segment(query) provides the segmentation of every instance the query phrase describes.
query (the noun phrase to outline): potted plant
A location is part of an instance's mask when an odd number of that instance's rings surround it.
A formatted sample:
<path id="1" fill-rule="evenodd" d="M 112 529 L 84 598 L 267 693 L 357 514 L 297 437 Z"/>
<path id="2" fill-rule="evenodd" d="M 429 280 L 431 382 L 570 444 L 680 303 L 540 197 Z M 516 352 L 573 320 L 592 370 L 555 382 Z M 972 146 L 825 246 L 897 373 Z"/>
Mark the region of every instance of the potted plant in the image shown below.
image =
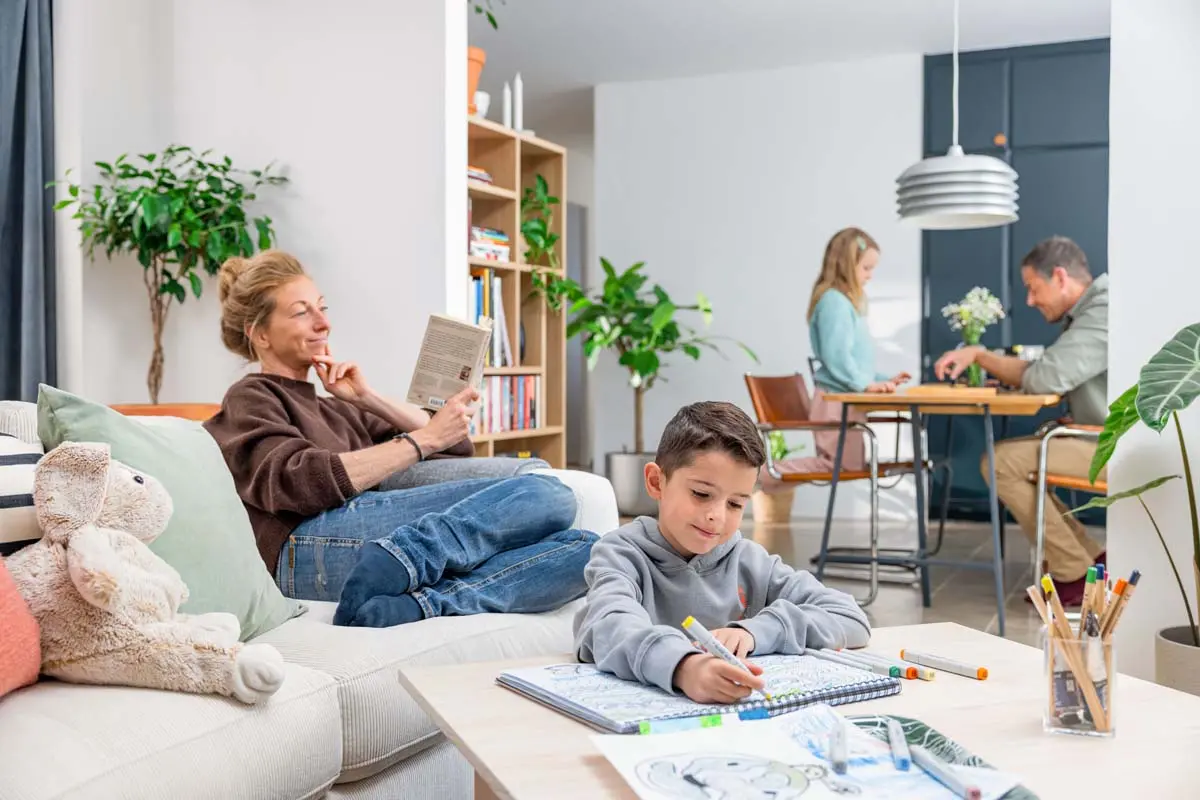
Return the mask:
<path id="1" fill-rule="evenodd" d="M 1089 471 L 1089 478 L 1093 483 L 1112 456 L 1121 437 L 1140 422 L 1160 434 L 1171 423 L 1176 431 L 1187 494 L 1192 536 L 1191 571 L 1200 597 L 1200 519 L 1191 467 L 1179 413 L 1189 407 L 1200 393 L 1200 322 L 1183 328 L 1142 366 L 1137 383 L 1111 404 Z M 1200 696 L 1200 632 L 1178 568 L 1159 526 L 1143 496 L 1147 492 L 1179 477 L 1174 474 L 1156 478 L 1138 487 L 1105 497 L 1095 497 L 1069 514 L 1095 507 L 1105 508 L 1121 500 L 1135 498 L 1143 508 L 1166 554 L 1180 593 L 1188 623 L 1158 630 L 1155 640 L 1155 662 L 1156 682 Z"/>
<path id="2" fill-rule="evenodd" d="M 949 323 L 952 330 L 961 332 L 963 344 L 967 346 L 975 346 L 980 344 L 983 333 L 989 327 L 1004 318 L 1005 314 L 1002 304 L 990 291 L 982 287 L 973 287 L 960 302 L 946 305 L 941 312 Z M 975 387 L 983 386 L 984 382 L 983 370 L 978 364 L 972 363 L 967 369 L 968 385 Z"/>
<path id="3" fill-rule="evenodd" d="M 785 484 L 769 493 L 760 488 L 755 490 L 751 499 L 753 519 L 756 524 L 774 524 L 790 522 L 796 487 Z M 770 450 L 772 461 L 777 465 L 791 455 L 803 450 L 803 444 L 790 448 L 783 431 L 770 431 L 767 436 L 767 445 Z"/>
<path id="4" fill-rule="evenodd" d="M 618 273 L 608 260 L 601 258 L 605 278 L 602 289 L 590 297 L 577 282 L 549 269 L 535 269 L 534 289 L 554 312 L 566 309 L 572 316 L 567 325 L 567 337 L 581 336 L 588 369 L 592 371 L 602 352 L 611 350 L 628 373 L 634 407 L 633 450 L 606 454 L 606 472 L 615 489 L 620 513 L 631 516 L 655 513 L 655 505 L 645 492 L 643 476 L 645 465 L 653 460 L 654 452 L 646 452 L 644 429 L 644 401 L 646 393 L 657 384 L 665 367 L 664 357 L 680 352 L 693 359 L 699 359 L 704 348 L 724 355 L 713 339 L 724 337 L 704 337 L 676 318 L 680 311 L 699 312 L 707 325 L 711 320 L 712 305 L 701 293 L 692 305 L 678 305 L 660 285 L 647 286 L 648 278 L 642 271 L 645 262 L 639 262 Z M 756 363 L 758 358 L 744 345 L 736 342 Z"/>
<path id="5" fill-rule="evenodd" d="M 468 84 L 467 88 L 468 110 L 468 115 L 475 115 L 478 110 L 475 99 L 481 75 L 486 62 L 487 53 L 483 48 L 476 46 L 468 46 Z M 494 30 L 498 28 L 497 20 L 492 10 L 492 0 L 484 0 L 484 2 L 467 1 L 477 15 L 483 15 Z"/>
<path id="6" fill-rule="evenodd" d="M 271 166 L 246 172 L 234 168 L 229 156 L 210 158 L 211 150 L 196 154 L 191 147 L 171 145 L 158 154 L 121 155 L 112 163 L 97 161 L 101 182 L 86 189 L 63 178 L 69 196 L 55 205 L 56 210 L 78 205 L 72 218 L 80 221 L 82 241 L 90 258 L 99 246 L 111 260 L 113 253 L 131 253 L 141 263 L 150 309 L 153 343 L 147 383 L 151 403 L 158 403 L 164 371 L 163 336 L 171 302 L 184 303 L 189 291 L 199 300 L 203 289 L 202 274 L 215 275 L 226 259 L 233 256 L 250 256 L 258 249 L 270 248 L 275 237 L 270 216 L 249 217 L 244 206 L 256 199 L 259 186 L 283 184 L 288 179 L 271 173 Z"/>

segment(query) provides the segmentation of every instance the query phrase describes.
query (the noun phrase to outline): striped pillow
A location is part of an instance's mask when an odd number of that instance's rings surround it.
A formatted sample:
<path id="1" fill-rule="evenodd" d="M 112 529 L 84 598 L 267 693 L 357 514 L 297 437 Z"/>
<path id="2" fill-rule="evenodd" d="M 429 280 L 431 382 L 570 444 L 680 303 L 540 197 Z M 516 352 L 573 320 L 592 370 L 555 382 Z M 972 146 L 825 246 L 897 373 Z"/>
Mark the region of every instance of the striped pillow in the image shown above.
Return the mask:
<path id="1" fill-rule="evenodd" d="M 23 442 L 12 435 L 0 433 L 0 555 L 8 555 L 26 545 L 41 538 L 41 532 L 36 519 L 32 494 L 35 466 L 43 455 L 41 446 Z"/>

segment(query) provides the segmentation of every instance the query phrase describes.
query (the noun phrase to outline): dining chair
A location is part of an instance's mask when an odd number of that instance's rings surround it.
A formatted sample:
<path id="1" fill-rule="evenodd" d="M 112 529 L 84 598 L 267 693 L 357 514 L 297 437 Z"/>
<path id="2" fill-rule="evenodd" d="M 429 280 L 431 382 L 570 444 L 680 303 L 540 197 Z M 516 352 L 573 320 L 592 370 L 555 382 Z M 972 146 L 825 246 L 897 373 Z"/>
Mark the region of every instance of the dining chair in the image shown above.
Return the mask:
<path id="1" fill-rule="evenodd" d="M 1066 423 L 1054 427 L 1041 436 L 1037 471 L 1029 474 L 1029 480 L 1037 485 L 1035 553 L 1032 566 L 1036 581 L 1044 572 L 1045 501 L 1048 489 L 1065 489 L 1073 494 L 1080 492 L 1107 495 L 1108 489 L 1106 480 L 1097 480 L 1094 484 L 1085 478 L 1049 472 L 1047 465 L 1049 446 L 1052 439 L 1061 437 L 1078 438 L 1098 441 L 1103 426 Z"/>
<path id="2" fill-rule="evenodd" d="M 833 471 L 782 473 L 772 457 L 769 439 L 773 431 L 809 431 L 840 430 L 840 421 L 813 420 L 807 386 L 801 373 L 779 376 L 756 376 L 748 373 L 744 376 L 758 422 L 758 428 L 766 446 L 767 455 L 766 470 L 774 478 L 788 484 L 827 485 L 833 478 Z M 838 482 L 867 480 L 870 487 L 870 545 L 866 548 L 852 548 L 870 553 L 868 596 L 854 599 L 861 606 L 867 606 L 876 599 L 879 585 L 879 510 L 878 505 L 880 478 L 913 473 L 913 462 L 879 461 L 878 442 L 875 431 L 866 423 L 850 420 L 847 427 L 861 431 L 869 445 L 867 470 L 841 470 L 838 475 Z"/>

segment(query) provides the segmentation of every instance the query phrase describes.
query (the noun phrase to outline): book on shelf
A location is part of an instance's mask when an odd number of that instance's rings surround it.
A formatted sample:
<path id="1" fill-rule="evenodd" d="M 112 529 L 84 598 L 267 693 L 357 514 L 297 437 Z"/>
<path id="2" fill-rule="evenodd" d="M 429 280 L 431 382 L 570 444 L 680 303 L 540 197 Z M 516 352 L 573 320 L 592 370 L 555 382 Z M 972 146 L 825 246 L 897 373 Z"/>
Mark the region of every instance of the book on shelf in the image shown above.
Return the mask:
<path id="1" fill-rule="evenodd" d="M 542 427 L 544 416 L 544 400 L 542 375 L 521 375 L 485 376 L 480 393 L 480 407 L 471 424 L 471 435 L 503 433 L 521 431 L 532 431 Z"/>
<path id="2" fill-rule="evenodd" d="M 491 341 L 491 346 L 485 356 L 485 367 L 506 367 L 515 365 L 511 343 L 508 332 L 507 315 L 503 298 L 503 281 L 491 268 L 485 268 L 472 275 L 468 295 L 468 308 L 467 319 L 481 323 L 485 318 L 496 332 Z"/>
<path id="3" fill-rule="evenodd" d="M 470 230 L 469 247 L 469 255 L 500 261 L 510 261 L 511 247 L 509 237 L 506 233 L 492 228 L 472 226 Z"/>
<path id="4" fill-rule="evenodd" d="M 491 349 L 493 322 L 491 318 L 481 317 L 474 323 L 439 314 L 432 314 L 429 318 L 406 398 L 408 402 L 426 409 L 435 410 L 442 408 L 452 396 L 470 385 L 480 388 L 482 384 L 484 364 Z"/>
<path id="5" fill-rule="evenodd" d="M 493 176 L 486 170 L 480 167 L 473 165 L 468 165 L 467 172 L 468 178 L 474 180 L 484 183 L 493 184 Z"/>

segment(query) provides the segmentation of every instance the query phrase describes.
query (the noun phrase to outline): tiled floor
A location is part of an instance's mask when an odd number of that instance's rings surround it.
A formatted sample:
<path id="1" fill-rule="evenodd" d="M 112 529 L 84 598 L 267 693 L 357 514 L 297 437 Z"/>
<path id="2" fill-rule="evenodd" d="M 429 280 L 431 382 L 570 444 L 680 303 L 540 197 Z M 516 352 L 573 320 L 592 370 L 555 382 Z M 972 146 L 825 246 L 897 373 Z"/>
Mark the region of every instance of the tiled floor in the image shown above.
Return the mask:
<path id="1" fill-rule="evenodd" d="M 936 567 L 931 570 L 932 603 L 930 608 L 922 608 L 919 586 L 881 582 L 878 596 L 866 610 L 874 625 L 882 626 L 951 621 L 992 633 L 999 632 L 992 573 L 988 571 Z M 1025 590 L 1034 580 L 1030 567 L 1030 550 L 1026 537 L 1011 521 L 1006 528 L 1005 586 L 1006 590 L 1006 638 L 1034 645 L 1041 622 L 1030 605 L 1024 602 Z M 810 569 L 809 559 L 819 552 L 822 520 L 794 520 L 789 524 L 763 526 L 756 529 L 751 521 L 746 522 L 742 531 L 796 568 Z M 989 561 L 991 553 L 990 526 L 983 523 L 949 522 L 946 529 L 945 541 L 938 558 Z M 865 522 L 835 523 L 831 537 L 831 545 L 867 545 L 869 528 Z M 912 548 L 916 538 L 915 526 L 883 523 L 880 546 Z M 861 596 L 866 595 L 867 581 L 840 580 L 834 577 L 835 566 L 828 566 L 825 582 Z M 1091 529 L 1089 533 L 1102 543 L 1103 530 Z"/>

